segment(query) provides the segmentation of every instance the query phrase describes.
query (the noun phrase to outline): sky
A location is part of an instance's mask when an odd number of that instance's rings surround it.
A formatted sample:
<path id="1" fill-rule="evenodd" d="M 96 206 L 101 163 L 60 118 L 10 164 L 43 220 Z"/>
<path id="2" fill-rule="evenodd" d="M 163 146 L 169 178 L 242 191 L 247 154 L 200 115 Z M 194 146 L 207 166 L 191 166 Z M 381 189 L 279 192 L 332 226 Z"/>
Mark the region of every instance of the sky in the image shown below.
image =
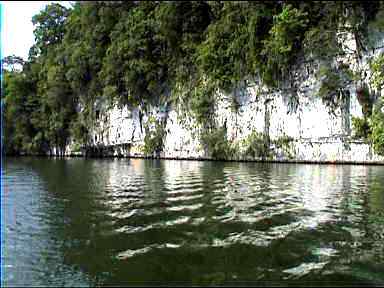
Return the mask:
<path id="1" fill-rule="evenodd" d="M 47 4 L 56 2 L 66 7 L 70 7 L 70 1 L 0 1 L 2 8 L 2 23 L 1 40 L 2 56 L 5 57 L 11 55 L 21 56 L 25 60 L 27 61 L 29 49 L 34 43 L 32 17 L 44 9 Z"/>

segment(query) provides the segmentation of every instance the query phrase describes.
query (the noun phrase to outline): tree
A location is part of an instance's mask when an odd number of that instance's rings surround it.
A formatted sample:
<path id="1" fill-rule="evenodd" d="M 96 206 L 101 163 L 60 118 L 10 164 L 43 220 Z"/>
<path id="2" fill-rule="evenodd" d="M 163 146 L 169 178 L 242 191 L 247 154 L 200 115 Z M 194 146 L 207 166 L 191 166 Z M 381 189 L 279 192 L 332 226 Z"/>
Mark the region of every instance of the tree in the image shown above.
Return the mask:
<path id="1" fill-rule="evenodd" d="M 28 62 L 14 55 L 4 58 L 4 76 L 5 88 L 3 94 L 8 139 L 6 145 L 11 151 L 46 152 L 53 147 L 64 147 L 70 138 L 86 145 L 88 133 L 95 120 L 95 104 L 100 103 L 127 105 L 145 110 L 151 105 L 177 105 L 190 113 L 207 128 L 212 128 L 216 92 L 220 90 L 234 94 L 249 81 L 261 78 L 267 86 L 278 86 L 281 79 L 290 74 L 291 68 L 302 56 L 323 60 L 329 69 L 322 69 L 320 77 L 322 82 L 319 93 L 327 103 L 336 103 L 344 85 L 352 81 L 349 68 L 329 65 L 343 48 L 339 39 L 341 32 L 354 33 L 362 51 L 366 45 L 366 31 L 373 22 L 380 24 L 383 5 L 368 1 L 344 2 L 314 1 L 229 1 L 149 1 L 95 1 L 91 2 L 77 2 L 69 9 L 59 4 L 51 4 L 32 18 L 36 43 L 31 47 Z M 374 83 L 378 89 L 382 86 L 382 62 L 379 57 L 372 65 Z"/>
<path id="2" fill-rule="evenodd" d="M 12 55 L 4 57 L 2 61 L 3 69 L 8 70 L 12 72 L 14 72 L 17 70 L 21 70 L 25 62 L 21 57 L 15 55 Z"/>
<path id="3" fill-rule="evenodd" d="M 295 59 L 294 56 L 296 55 L 295 51 L 299 51 L 304 32 L 307 27 L 308 20 L 306 19 L 307 13 L 299 10 L 288 4 L 289 5 L 284 6 L 280 14 L 274 16 L 274 23 L 269 32 L 269 37 L 263 41 L 264 46 L 261 53 L 264 57 L 264 65 L 262 65 L 262 79 L 268 84 L 273 86 L 276 85 L 276 81 L 282 78 L 288 71 L 289 67 Z"/>
<path id="4" fill-rule="evenodd" d="M 33 52 L 32 56 L 36 57 L 41 54 L 46 55 L 50 47 L 57 44 L 61 42 L 64 36 L 64 24 L 69 13 L 69 9 L 57 3 L 47 5 L 45 9 L 36 15 L 32 17 L 32 22 L 35 27 L 34 31 L 35 39 L 36 44 L 32 48 Z"/>

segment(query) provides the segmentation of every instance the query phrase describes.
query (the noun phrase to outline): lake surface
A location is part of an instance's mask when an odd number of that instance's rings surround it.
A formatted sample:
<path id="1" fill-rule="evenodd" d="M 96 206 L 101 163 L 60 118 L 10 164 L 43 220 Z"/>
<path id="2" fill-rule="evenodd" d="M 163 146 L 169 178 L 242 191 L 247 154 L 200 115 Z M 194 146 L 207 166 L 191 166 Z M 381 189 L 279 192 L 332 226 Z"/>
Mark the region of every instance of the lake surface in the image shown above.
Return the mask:
<path id="1" fill-rule="evenodd" d="M 42 285 L 46 286 L 143 285 L 149 286 L 166 285 L 282 285 L 367 286 L 384 285 L 384 166 L 312 165 L 124 159 L 52 159 L 23 157 L 6 159 L 2 187 L 3 254 L 2 259 L 3 285 L 17 286 Z"/>

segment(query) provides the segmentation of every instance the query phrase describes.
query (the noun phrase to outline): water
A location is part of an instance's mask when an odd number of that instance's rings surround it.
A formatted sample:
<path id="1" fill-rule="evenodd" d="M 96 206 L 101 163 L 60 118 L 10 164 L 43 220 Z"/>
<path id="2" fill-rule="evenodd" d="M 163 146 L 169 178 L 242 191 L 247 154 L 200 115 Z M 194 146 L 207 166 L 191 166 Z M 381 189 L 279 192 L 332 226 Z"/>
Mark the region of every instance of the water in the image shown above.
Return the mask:
<path id="1" fill-rule="evenodd" d="M 4 163 L 3 180 L 3 285 L 8 286 L 42 285 L 46 286 L 145 285 L 249 285 L 253 286 L 274 285 L 371 286 L 384 285 L 384 166 L 351 166 L 180 161 L 125 159 L 72 159 L 10 158 Z"/>

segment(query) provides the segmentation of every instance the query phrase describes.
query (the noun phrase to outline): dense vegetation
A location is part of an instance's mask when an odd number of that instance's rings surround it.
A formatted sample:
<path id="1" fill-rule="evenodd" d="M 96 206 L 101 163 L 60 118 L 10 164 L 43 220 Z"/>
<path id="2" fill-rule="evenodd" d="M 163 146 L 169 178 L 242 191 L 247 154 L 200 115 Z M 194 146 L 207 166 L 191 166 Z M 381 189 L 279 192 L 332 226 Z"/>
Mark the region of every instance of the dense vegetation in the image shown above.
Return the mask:
<path id="1" fill-rule="evenodd" d="M 214 132 L 216 128 L 209 125 L 217 88 L 229 92 L 257 79 L 273 88 L 290 77 L 290 67 L 303 57 L 316 58 L 331 63 L 334 55 L 340 52 L 340 43 L 336 41 L 338 30 L 353 32 L 359 40 L 359 49 L 363 50 L 370 46 L 366 36 L 368 24 L 379 19 L 376 15 L 383 12 L 383 2 L 369 1 L 331 2 L 327 1 L 251 1 L 247 2 L 201 1 L 165 2 L 117 1 L 107 2 L 76 2 L 71 9 L 58 4 L 51 4 L 33 18 L 36 42 L 30 50 L 29 59 L 25 62 L 17 57 L 9 57 L 3 61 L 9 67 L 18 64 L 22 65 L 22 70 L 8 69 L 3 71 L 4 83 L 2 98 L 4 106 L 4 146 L 7 153 L 45 153 L 51 147 L 64 147 L 71 136 L 80 145 L 86 144 L 89 139 L 89 130 L 95 120 L 95 104 L 100 103 L 117 103 L 146 110 L 150 104 L 180 104 L 194 115 L 198 121 L 220 138 L 223 131 Z M 349 79 L 329 78 L 321 92 L 325 101 L 334 102 L 339 86 Z M 161 132 L 146 138 L 146 149 L 151 152 L 162 149 Z M 382 82 L 383 63 L 379 61 L 376 65 L 376 83 Z M 227 142 L 221 147 L 213 148 L 213 153 L 218 153 L 221 148 L 231 153 Z M 329 65 L 329 70 L 335 72 L 346 68 Z M 203 135 L 208 146 L 218 146 Z M 382 120 L 375 116 L 373 123 Z"/>

